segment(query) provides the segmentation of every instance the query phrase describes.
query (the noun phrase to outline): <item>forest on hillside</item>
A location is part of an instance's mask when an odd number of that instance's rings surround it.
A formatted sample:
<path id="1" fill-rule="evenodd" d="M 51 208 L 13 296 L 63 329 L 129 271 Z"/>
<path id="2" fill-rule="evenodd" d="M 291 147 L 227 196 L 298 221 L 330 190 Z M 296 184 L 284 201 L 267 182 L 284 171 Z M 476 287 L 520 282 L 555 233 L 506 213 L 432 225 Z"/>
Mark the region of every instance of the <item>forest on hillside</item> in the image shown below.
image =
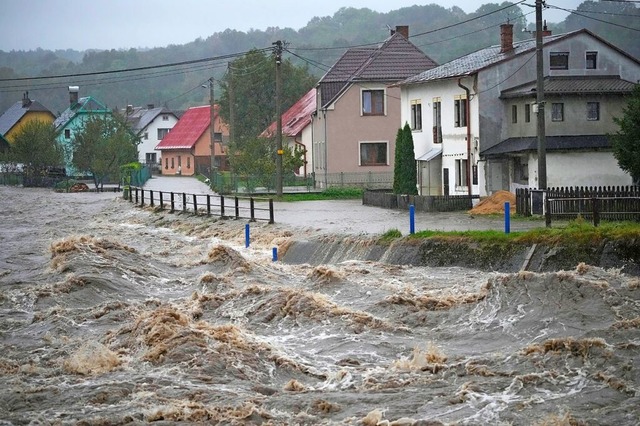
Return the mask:
<path id="1" fill-rule="evenodd" d="M 128 105 L 164 105 L 177 111 L 209 102 L 209 92 L 201 87 L 210 77 L 221 79 L 227 71 L 228 63 L 252 49 L 270 49 L 274 41 L 283 40 L 286 46 L 284 58 L 300 66 L 319 79 L 349 47 L 380 43 L 389 36 L 389 30 L 398 25 L 408 25 L 412 42 L 438 63 L 443 63 L 479 49 L 499 43 L 500 24 L 507 22 L 514 24 L 514 39 L 519 40 L 531 38 L 534 25 L 526 23 L 533 20 L 534 8 L 524 4 L 517 6 L 512 2 L 485 4 L 469 15 L 457 6 L 446 8 L 434 4 L 406 7 L 381 14 L 366 8 L 341 8 L 332 17 L 315 18 L 299 30 L 278 27 L 246 32 L 229 29 L 183 45 L 171 45 L 155 49 L 91 50 L 82 52 L 71 50 L 0 51 L 0 113 L 22 98 L 24 91 L 58 115 L 69 105 L 67 90 L 69 85 L 80 86 L 80 96 L 93 96 L 112 108 L 122 108 Z M 547 24 L 554 34 L 585 28 L 635 57 L 640 59 L 640 45 L 637 41 L 640 29 L 640 9 L 632 2 L 585 1 L 562 22 Z"/>

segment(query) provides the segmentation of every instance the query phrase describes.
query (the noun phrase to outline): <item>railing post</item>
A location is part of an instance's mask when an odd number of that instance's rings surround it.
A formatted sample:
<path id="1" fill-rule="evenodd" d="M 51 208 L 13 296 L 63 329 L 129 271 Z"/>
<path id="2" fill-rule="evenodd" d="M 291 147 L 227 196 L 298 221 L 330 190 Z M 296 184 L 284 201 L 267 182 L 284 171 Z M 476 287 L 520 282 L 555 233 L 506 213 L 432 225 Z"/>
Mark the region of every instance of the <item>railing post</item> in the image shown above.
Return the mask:
<path id="1" fill-rule="evenodd" d="M 504 220 L 505 226 L 504 224 L 505 230 L 505 234 L 509 234 L 510 232 L 510 202 L 506 201 L 504 204 Z"/>
<path id="2" fill-rule="evenodd" d="M 143 189 L 141 189 L 141 206 L 144 206 L 145 202 L 145 198 L 144 196 L 145 190 Z"/>
<path id="3" fill-rule="evenodd" d="M 220 216 L 222 217 L 220 218 L 224 218 L 225 214 L 224 197 L 223 195 L 220 195 L 221 212 Z"/>
<path id="4" fill-rule="evenodd" d="M 595 227 L 599 226 L 600 220 L 600 216 L 599 199 L 595 197 L 592 198 L 593 218 L 594 225 Z"/>
<path id="5" fill-rule="evenodd" d="M 186 193 L 182 193 L 182 209 L 185 214 L 187 210 L 186 197 Z"/>
<path id="6" fill-rule="evenodd" d="M 171 192 L 171 200 L 170 198 L 171 204 L 171 212 L 174 212 L 175 210 L 175 203 L 174 194 L 175 193 Z"/>
<path id="7" fill-rule="evenodd" d="M 255 217 L 254 200 L 252 196 L 250 199 L 250 220 L 251 222 L 255 222 Z"/>
<path id="8" fill-rule="evenodd" d="M 551 227 L 551 214 L 550 207 L 551 203 L 549 198 L 545 198 L 545 213 L 544 211 L 545 219 L 545 223 L 546 227 Z"/>
<path id="9" fill-rule="evenodd" d="M 239 219 L 239 200 L 237 196 L 233 197 L 235 198 L 235 218 L 238 219 Z"/>
<path id="10" fill-rule="evenodd" d="M 415 234 L 415 207 L 412 203 L 409 207 L 410 230 L 410 232 L 411 235 Z"/>
<path id="11" fill-rule="evenodd" d="M 210 194 L 208 194 L 206 195 L 207 199 L 207 215 L 210 216 L 211 214 L 211 198 Z"/>
<path id="12" fill-rule="evenodd" d="M 269 214 L 270 218 L 269 222 L 270 224 L 274 224 L 275 223 L 274 216 L 273 199 L 270 198 L 269 201 Z"/>
<path id="13" fill-rule="evenodd" d="M 139 188 L 136 187 L 135 190 L 135 204 L 139 204 Z"/>
<path id="14" fill-rule="evenodd" d="M 163 210 L 164 208 L 163 197 L 163 193 L 161 190 L 159 193 L 159 197 L 160 209 Z"/>
<path id="15" fill-rule="evenodd" d="M 191 196 L 193 197 L 194 213 L 196 215 L 198 214 L 197 203 L 197 196 L 198 195 L 194 194 Z"/>
<path id="16" fill-rule="evenodd" d="M 154 204 L 154 195 L 153 190 L 150 190 L 150 204 L 153 208 Z"/>

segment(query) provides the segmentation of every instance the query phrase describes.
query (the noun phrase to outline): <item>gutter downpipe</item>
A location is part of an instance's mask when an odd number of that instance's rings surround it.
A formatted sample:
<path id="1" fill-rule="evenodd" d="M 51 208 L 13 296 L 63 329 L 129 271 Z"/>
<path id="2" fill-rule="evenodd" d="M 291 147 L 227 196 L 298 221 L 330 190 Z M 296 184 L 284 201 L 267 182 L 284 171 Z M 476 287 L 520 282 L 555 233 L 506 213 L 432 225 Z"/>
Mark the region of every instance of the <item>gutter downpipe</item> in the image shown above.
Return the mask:
<path id="1" fill-rule="evenodd" d="M 323 110 L 324 130 L 324 189 L 326 190 L 328 186 L 328 172 L 327 143 L 328 139 L 327 134 L 327 109 L 326 106 Z"/>
<path id="2" fill-rule="evenodd" d="M 470 89 L 465 86 L 461 83 L 462 78 L 458 78 L 458 86 L 463 89 L 466 93 L 466 110 L 467 138 L 467 179 L 468 195 L 470 199 L 470 202 L 472 202 L 471 170 L 471 127 L 470 100 Z"/>

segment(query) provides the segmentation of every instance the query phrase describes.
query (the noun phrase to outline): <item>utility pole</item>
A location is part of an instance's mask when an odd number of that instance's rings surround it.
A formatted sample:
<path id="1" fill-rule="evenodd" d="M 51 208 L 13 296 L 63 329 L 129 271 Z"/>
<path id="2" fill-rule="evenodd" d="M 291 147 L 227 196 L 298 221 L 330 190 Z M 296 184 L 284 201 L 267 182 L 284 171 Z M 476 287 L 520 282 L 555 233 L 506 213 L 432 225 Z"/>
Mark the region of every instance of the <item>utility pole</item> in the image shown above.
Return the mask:
<path id="1" fill-rule="evenodd" d="M 235 147 L 234 143 L 235 141 L 235 103 L 234 82 L 234 78 L 232 72 L 232 67 L 230 63 L 228 65 L 228 85 L 229 107 L 229 145 L 227 151 L 227 160 L 229 165 L 229 169 L 231 176 L 231 181 L 233 190 L 235 191 L 235 184 L 233 174 L 231 158 L 231 151 L 230 147 Z"/>
<path id="2" fill-rule="evenodd" d="M 209 81 L 210 101 L 210 137 L 211 141 L 210 146 L 211 150 L 210 161 L 210 186 L 215 190 L 216 169 L 215 162 L 215 144 L 214 140 L 215 136 L 215 129 L 214 125 L 215 121 L 215 112 L 214 89 L 214 80 L 211 76 L 208 81 Z"/>
<path id="3" fill-rule="evenodd" d="M 536 24 L 536 56 L 537 78 L 536 98 L 537 112 L 537 143 L 538 165 L 538 189 L 546 190 L 547 184 L 546 151 L 545 118 L 544 83 L 543 50 L 543 35 L 542 12 L 542 7 L 545 0 L 535 0 Z"/>
<path id="4" fill-rule="evenodd" d="M 276 139 L 277 148 L 276 165 L 276 195 L 281 198 L 283 191 L 283 158 L 282 135 L 282 125 L 281 102 L 282 81 L 281 70 L 282 52 L 283 50 L 282 41 L 279 40 L 273 43 L 275 47 L 274 51 L 275 55 L 276 75 L 276 118 L 277 122 Z"/>

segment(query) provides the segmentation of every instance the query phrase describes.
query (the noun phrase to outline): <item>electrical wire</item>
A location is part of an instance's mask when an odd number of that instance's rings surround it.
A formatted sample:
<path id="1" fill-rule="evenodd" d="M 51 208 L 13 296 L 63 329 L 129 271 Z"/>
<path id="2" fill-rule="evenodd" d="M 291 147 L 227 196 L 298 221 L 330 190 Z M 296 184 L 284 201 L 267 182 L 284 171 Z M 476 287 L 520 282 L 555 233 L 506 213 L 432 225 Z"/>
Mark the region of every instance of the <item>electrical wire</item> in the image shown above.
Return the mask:
<path id="1" fill-rule="evenodd" d="M 636 28 L 629 27 L 624 25 L 615 23 L 608 21 L 585 15 L 584 15 L 578 11 L 567 9 L 562 8 L 557 6 L 549 5 L 548 6 L 548 7 L 564 11 L 589 19 L 603 23 L 618 27 L 634 31 L 640 31 L 640 29 Z"/>

